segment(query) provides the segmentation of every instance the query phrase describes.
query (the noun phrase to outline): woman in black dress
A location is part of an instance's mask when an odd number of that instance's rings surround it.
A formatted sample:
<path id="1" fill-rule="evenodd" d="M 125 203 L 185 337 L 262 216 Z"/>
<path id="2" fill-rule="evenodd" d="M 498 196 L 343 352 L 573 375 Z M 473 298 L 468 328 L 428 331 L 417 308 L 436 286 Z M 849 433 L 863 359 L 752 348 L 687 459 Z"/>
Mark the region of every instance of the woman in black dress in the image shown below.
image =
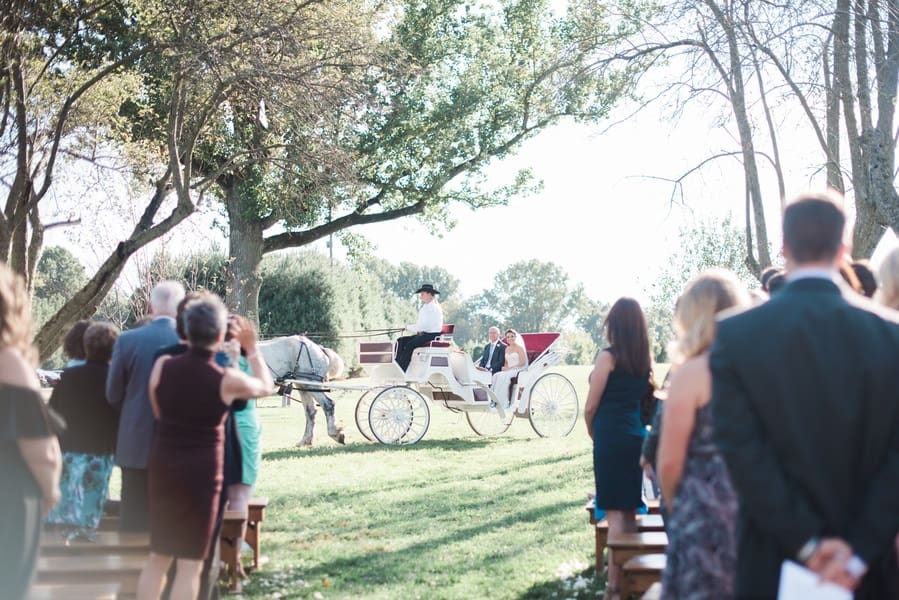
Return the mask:
<path id="1" fill-rule="evenodd" d="M 590 375 L 588 395 L 585 406 L 585 417 L 588 433 L 593 441 L 594 469 L 596 485 L 595 507 L 604 511 L 609 525 L 609 535 L 636 531 L 635 510 L 642 505 L 642 470 L 639 463 L 643 439 L 646 432 L 641 420 L 641 400 L 651 387 L 651 361 L 647 327 L 643 312 L 637 301 L 630 298 L 620 298 L 612 307 L 603 324 L 610 346 L 598 353 L 594 369 Z M 610 573 L 609 589 L 617 589 L 616 573 Z"/>
<path id="2" fill-rule="evenodd" d="M 99 524 L 108 495 L 108 485 L 113 465 L 113 457 L 118 429 L 118 413 L 106 400 L 105 387 L 112 350 L 120 330 L 110 322 L 91 323 L 82 336 L 84 364 L 67 368 L 63 371 L 59 382 L 54 388 L 49 404 L 66 422 L 66 431 L 59 437 L 63 456 L 62 499 L 48 515 L 47 522 L 75 530 L 70 534 L 83 534 L 89 537 Z"/>
<path id="3" fill-rule="evenodd" d="M 173 558 L 177 560 L 177 573 L 170 592 L 173 598 L 196 598 L 202 564 L 210 548 L 222 489 L 224 450 L 224 423 L 229 407 L 236 399 L 269 395 L 273 387 L 271 376 L 256 348 L 256 332 L 251 323 L 239 317 L 230 322 L 233 336 L 247 352 L 247 358 L 258 377 L 251 377 L 234 368 L 222 368 L 215 362 L 215 353 L 221 346 L 225 335 L 227 312 L 223 303 L 212 294 L 187 303 L 182 319 L 189 347 L 187 352 L 175 357 L 163 356 L 158 359 L 151 374 L 149 386 L 151 404 L 156 418 L 156 427 L 149 465 L 151 552 L 139 581 L 138 599 L 155 599 L 159 597 L 165 575 Z"/>
<path id="4" fill-rule="evenodd" d="M 4 263 L 0 262 L 0 468 L 4 481 L 0 489 L 0 504 L 4 512 L 0 522 L 0 581 L 2 597 L 17 600 L 25 597 L 34 574 L 39 545 L 42 518 L 59 499 L 59 480 L 61 468 L 61 456 L 57 440 L 51 431 L 34 366 L 36 357 L 30 342 L 31 335 L 30 300 L 21 277 L 11 271 Z"/>

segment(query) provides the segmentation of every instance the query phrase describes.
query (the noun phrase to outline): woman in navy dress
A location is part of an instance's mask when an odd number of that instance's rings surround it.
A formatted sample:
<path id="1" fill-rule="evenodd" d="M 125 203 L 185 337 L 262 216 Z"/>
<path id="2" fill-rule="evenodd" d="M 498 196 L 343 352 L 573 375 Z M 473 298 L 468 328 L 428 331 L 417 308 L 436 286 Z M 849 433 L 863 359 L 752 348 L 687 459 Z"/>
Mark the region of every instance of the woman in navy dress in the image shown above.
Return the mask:
<path id="1" fill-rule="evenodd" d="M 636 531 L 635 511 L 642 505 L 642 471 L 639 462 L 645 430 L 640 417 L 641 400 L 651 387 L 651 361 L 647 327 L 643 312 L 637 301 L 630 298 L 620 298 L 612 307 L 603 324 L 610 346 L 599 353 L 589 380 L 589 389 L 585 407 L 585 417 L 588 433 L 593 441 L 593 456 L 596 491 L 595 501 L 597 509 L 604 509 L 609 525 L 609 535 Z M 611 589 L 618 589 L 613 572 L 608 583 Z"/>
<path id="2" fill-rule="evenodd" d="M 271 376 L 256 348 L 256 332 L 251 323 L 239 316 L 231 321 L 231 333 L 247 352 L 247 358 L 258 377 L 251 377 L 232 367 L 224 368 L 216 364 L 215 353 L 222 346 L 227 326 L 227 311 L 222 301 L 210 293 L 187 304 L 182 319 L 189 347 L 186 353 L 178 356 L 163 356 L 158 359 L 151 374 L 149 386 L 151 404 L 156 418 L 156 427 L 149 465 L 151 552 L 138 583 L 138 599 L 159 598 L 164 578 L 173 558 L 177 560 L 177 572 L 170 592 L 173 598 L 196 598 L 199 585 L 199 576 L 203 561 L 210 549 L 223 485 L 224 423 L 230 406 L 236 399 L 268 395 L 273 387 Z"/>

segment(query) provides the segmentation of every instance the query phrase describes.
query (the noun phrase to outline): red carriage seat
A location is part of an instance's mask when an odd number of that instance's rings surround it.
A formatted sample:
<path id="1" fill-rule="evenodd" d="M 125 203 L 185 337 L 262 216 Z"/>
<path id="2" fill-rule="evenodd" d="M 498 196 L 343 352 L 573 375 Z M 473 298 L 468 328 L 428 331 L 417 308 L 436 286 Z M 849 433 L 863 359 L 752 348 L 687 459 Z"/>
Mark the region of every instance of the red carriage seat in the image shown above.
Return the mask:
<path id="1" fill-rule="evenodd" d="M 434 340 L 429 343 L 429 347 L 450 347 L 453 336 L 455 325 L 453 324 L 443 324 L 441 332 Z"/>
<path id="2" fill-rule="evenodd" d="M 534 363 L 544 351 L 548 348 L 560 337 L 560 333 L 556 332 L 540 332 L 536 333 L 522 333 L 521 335 L 527 351 L 527 357 L 529 365 Z"/>

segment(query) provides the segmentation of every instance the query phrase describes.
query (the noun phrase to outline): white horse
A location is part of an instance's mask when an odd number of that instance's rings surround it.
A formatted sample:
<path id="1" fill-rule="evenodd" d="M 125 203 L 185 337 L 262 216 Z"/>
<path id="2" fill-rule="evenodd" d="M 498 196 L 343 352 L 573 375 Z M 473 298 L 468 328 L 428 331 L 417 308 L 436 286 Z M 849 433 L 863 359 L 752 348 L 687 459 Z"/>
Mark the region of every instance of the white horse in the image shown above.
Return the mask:
<path id="1" fill-rule="evenodd" d="M 325 348 L 300 335 L 276 338 L 258 343 L 258 350 L 271 371 L 275 380 L 280 382 L 286 379 L 304 379 L 322 382 L 339 378 L 343 375 L 345 365 L 340 356 L 331 349 Z M 306 412 L 306 425 L 304 434 L 297 446 L 312 446 L 315 420 L 316 404 L 321 406 L 326 416 L 328 435 L 341 444 L 345 443 L 345 435 L 342 427 L 338 427 L 335 421 L 333 400 L 322 391 L 301 391 L 300 396 Z M 289 397 L 292 391 L 292 384 L 282 385 L 282 393 Z"/>

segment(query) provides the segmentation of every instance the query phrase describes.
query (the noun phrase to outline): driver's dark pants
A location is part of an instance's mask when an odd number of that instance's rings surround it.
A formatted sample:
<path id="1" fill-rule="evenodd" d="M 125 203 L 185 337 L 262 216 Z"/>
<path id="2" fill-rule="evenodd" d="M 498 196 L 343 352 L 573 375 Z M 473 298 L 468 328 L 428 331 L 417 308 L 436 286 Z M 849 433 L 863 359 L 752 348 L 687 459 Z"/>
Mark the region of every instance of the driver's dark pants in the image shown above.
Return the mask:
<path id="1" fill-rule="evenodd" d="M 403 336 L 397 339 L 396 361 L 403 370 L 406 371 L 411 361 L 411 357 L 415 349 L 424 346 L 435 339 L 441 333 L 422 333 L 412 336 Z"/>

